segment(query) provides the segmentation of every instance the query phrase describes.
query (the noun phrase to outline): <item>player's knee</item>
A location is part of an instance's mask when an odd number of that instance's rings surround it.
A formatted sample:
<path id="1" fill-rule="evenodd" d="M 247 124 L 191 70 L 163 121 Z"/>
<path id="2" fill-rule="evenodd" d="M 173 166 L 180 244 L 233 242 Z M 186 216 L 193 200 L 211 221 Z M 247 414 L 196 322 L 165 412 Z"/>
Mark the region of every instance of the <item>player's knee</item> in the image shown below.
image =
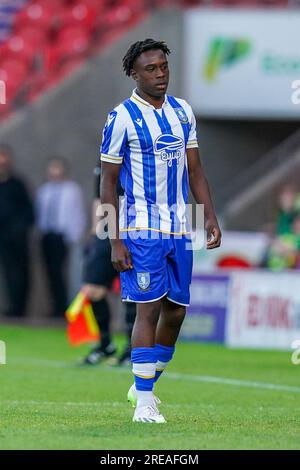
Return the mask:
<path id="1" fill-rule="evenodd" d="M 185 317 L 185 309 L 178 309 L 176 310 L 175 310 L 170 314 L 168 316 L 167 323 L 172 327 L 180 327 Z"/>
<path id="2" fill-rule="evenodd" d="M 157 324 L 160 312 L 160 303 L 154 302 L 156 303 L 146 304 L 139 304 L 137 308 L 136 318 L 136 322 L 141 323 L 145 323 L 148 325 L 154 326 Z"/>
<path id="3" fill-rule="evenodd" d="M 141 325 L 141 324 L 149 326 L 156 326 L 158 321 L 159 313 L 158 315 L 155 311 L 153 312 L 148 312 L 145 314 L 137 314 L 135 323 Z"/>

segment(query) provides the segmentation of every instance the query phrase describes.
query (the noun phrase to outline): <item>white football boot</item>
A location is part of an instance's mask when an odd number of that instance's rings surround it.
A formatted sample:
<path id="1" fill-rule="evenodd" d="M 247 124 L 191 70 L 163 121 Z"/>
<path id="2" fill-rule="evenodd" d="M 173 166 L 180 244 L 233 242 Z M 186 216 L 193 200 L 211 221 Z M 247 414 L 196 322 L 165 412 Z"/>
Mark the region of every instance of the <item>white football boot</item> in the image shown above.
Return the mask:
<path id="1" fill-rule="evenodd" d="M 136 407 L 135 410 L 132 422 L 154 423 L 166 423 L 166 421 L 164 417 L 160 413 L 156 405 L 154 400 L 153 399 L 153 404 L 142 406 Z"/>

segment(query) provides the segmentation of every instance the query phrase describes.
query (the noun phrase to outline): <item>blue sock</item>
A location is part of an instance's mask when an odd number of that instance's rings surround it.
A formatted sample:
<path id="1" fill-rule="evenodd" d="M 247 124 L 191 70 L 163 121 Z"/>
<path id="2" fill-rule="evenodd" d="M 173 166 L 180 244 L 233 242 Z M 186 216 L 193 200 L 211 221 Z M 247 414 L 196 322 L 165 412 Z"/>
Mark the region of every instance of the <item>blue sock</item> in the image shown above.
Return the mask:
<path id="1" fill-rule="evenodd" d="M 135 378 L 135 386 L 137 391 L 152 391 L 154 383 L 156 367 L 156 363 L 157 359 L 156 357 L 155 348 L 143 347 L 138 348 L 133 348 L 131 352 L 131 360 L 133 364 L 132 370 L 134 374 Z"/>
<path id="2" fill-rule="evenodd" d="M 175 351 L 175 346 L 165 346 L 158 344 L 155 345 L 155 350 L 157 359 L 156 366 L 156 370 L 154 382 L 156 382 L 157 381 L 167 365 L 172 359 Z"/>

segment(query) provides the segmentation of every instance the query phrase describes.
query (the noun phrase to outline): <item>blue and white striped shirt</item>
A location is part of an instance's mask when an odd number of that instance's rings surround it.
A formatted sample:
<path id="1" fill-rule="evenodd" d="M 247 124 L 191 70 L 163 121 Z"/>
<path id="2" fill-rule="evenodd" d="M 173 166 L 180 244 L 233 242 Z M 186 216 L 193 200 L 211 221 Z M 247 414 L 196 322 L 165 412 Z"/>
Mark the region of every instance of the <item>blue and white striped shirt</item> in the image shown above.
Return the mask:
<path id="1" fill-rule="evenodd" d="M 188 174 L 186 149 L 198 147 L 196 132 L 196 121 L 190 105 L 184 100 L 167 95 L 161 109 L 157 109 L 138 95 L 134 89 L 131 97 L 119 105 L 109 114 L 104 128 L 101 149 L 101 161 L 121 164 L 120 177 L 121 184 L 124 190 L 125 197 L 120 208 L 120 231 L 125 231 L 139 229 L 148 229 L 166 233 L 183 234 L 189 231 L 186 209 L 188 194 Z"/>

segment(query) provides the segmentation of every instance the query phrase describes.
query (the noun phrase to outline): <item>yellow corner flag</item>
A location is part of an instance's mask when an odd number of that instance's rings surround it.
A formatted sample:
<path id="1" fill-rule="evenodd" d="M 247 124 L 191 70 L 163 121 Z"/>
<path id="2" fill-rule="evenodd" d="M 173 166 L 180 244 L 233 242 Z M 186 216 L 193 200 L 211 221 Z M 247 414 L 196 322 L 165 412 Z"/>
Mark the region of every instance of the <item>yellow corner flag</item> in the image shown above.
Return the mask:
<path id="1" fill-rule="evenodd" d="M 76 346 L 86 342 L 99 341 L 100 337 L 100 331 L 89 299 L 80 291 L 67 310 L 65 314 L 68 323 L 67 328 L 67 333 L 68 339 L 71 345 Z"/>

